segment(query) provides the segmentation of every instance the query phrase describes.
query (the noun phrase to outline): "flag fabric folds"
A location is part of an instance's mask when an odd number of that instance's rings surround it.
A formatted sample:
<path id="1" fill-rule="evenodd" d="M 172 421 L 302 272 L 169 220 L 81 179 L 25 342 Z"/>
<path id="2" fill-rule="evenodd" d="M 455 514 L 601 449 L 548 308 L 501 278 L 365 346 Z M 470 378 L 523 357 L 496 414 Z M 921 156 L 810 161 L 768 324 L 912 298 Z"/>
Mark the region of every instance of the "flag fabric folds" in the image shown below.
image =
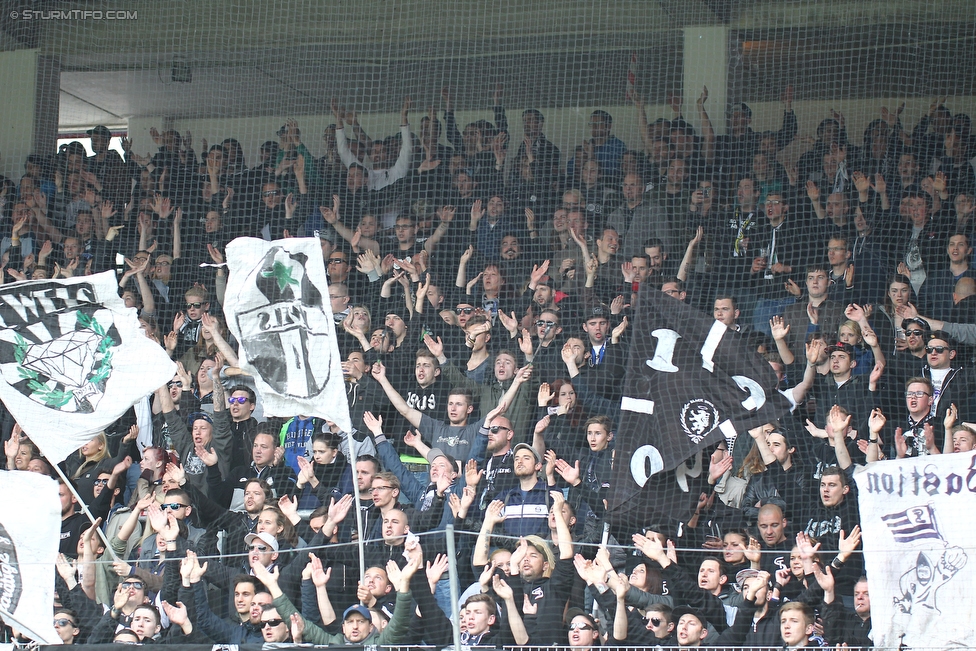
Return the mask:
<path id="1" fill-rule="evenodd" d="M 52 463 L 58 463 L 120 417 L 134 404 L 173 377 L 176 367 L 159 345 L 145 337 L 134 309 L 126 308 L 117 291 L 117 283 L 112 271 L 95 275 L 61 280 L 30 281 L 0 286 L 0 398 L 31 439 Z"/>
<path id="2" fill-rule="evenodd" d="M 0 493 L 10 497 L 0 501 L 0 615 L 6 623 L 23 631 L 30 638 L 42 644 L 62 644 L 52 624 L 55 564 L 58 552 L 60 533 L 60 505 L 57 482 L 45 475 L 20 471 L 0 472 Z"/>
<path id="3" fill-rule="evenodd" d="M 253 376 L 266 415 L 288 417 L 299 415 L 322 417 L 336 422 L 343 431 L 351 430 L 334 322 L 328 291 L 328 285 L 319 240 L 315 238 L 293 238 L 271 242 L 253 238 L 237 238 L 228 245 L 226 253 L 230 272 L 224 302 L 224 311 L 229 328 L 241 345 L 240 368 Z"/>
<path id="4" fill-rule="evenodd" d="M 971 512 L 976 492 L 976 452 L 965 452 L 875 462 L 857 469 L 853 478 L 857 485 L 865 572 L 871 599 L 872 640 L 877 648 L 976 648 L 976 595 L 971 588 L 976 582 L 976 563 L 970 562 L 969 556 L 973 553 Z"/>
<path id="5" fill-rule="evenodd" d="M 616 463 L 609 500 L 610 518 L 621 523 L 653 516 L 683 520 L 689 517 L 707 477 L 708 460 L 701 457 L 702 451 L 725 440 L 731 453 L 739 437 L 748 435 L 747 431 L 788 414 L 790 404 L 776 390 L 777 378 L 765 360 L 748 347 L 743 337 L 700 311 L 649 286 L 639 292 L 617 435 L 616 458 L 630 463 Z"/>

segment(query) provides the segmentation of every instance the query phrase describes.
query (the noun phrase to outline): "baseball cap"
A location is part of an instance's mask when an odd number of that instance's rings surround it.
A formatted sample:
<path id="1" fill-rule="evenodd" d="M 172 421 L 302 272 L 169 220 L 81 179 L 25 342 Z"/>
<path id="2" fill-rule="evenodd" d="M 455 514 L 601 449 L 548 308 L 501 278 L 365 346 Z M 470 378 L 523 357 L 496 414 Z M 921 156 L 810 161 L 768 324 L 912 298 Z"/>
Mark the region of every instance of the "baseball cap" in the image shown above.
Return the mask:
<path id="1" fill-rule="evenodd" d="M 610 319 L 611 313 L 609 307 L 602 303 L 601 303 L 588 306 L 583 316 L 584 323 L 590 319 L 595 318 L 601 318 Z"/>
<path id="2" fill-rule="evenodd" d="M 599 625 L 591 613 L 587 612 L 580 608 L 571 608 L 566 611 L 565 621 L 569 624 L 575 617 L 580 616 L 586 618 L 593 627 L 597 628 Z"/>
<path id="3" fill-rule="evenodd" d="M 530 535 L 524 537 L 529 546 L 535 548 L 538 552 L 544 556 L 550 568 L 555 568 L 556 559 L 551 546 L 547 541 L 536 535 Z"/>
<path id="4" fill-rule="evenodd" d="M 536 463 L 542 463 L 542 460 L 539 455 L 535 448 L 528 444 L 524 443 L 518 443 L 513 450 L 513 454 L 517 452 L 522 449 L 526 449 L 530 451 L 535 459 Z"/>
<path id="5" fill-rule="evenodd" d="M 458 472 L 458 463 L 456 459 L 439 448 L 431 448 L 426 456 L 428 463 L 432 463 L 437 457 L 445 457 L 454 469 Z"/>
<path id="6" fill-rule="evenodd" d="M 246 545 L 250 545 L 256 540 L 260 540 L 269 546 L 270 549 L 274 552 L 279 552 L 279 547 L 278 542 L 274 536 L 267 532 L 262 532 L 258 533 L 251 533 L 246 535 L 244 539 Z"/>
<path id="7" fill-rule="evenodd" d="M 708 627 L 708 622 L 704 615 L 700 610 L 688 607 L 679 607 L 672 610 L 671 621 L 677 624 L 685 614 L 689 614 L 697 618 L 703 627 Z"/>
<path id="8" fill-rule="evenodd" d="M 759 570 L 749 568 L 741 570 L 736 574 L 736 580 L 737 584 L 741 587 L 743 586 L 745 581 L 749 579 L 754 578 L 759 575 Z"/>
<path id="9" fill-rule="evenodd" d="M 372 622 L 370 611 L 364 606 L 360 604 L 349 606 L 343 613 L 343 622 L 347 619 L 349 615 L 356 613 L 360 614 L 365 619 L 370 622 Z"/>
<path id="10" fill-rule="evenodd" d="M 195 412 L 191 414 L 187 418 L 188 425 L 192 428 L 193 423 L 198 420 L 204 420 L 212 425 L 213 425 L 213 420 L 211 416 L 205 412 Z"/>

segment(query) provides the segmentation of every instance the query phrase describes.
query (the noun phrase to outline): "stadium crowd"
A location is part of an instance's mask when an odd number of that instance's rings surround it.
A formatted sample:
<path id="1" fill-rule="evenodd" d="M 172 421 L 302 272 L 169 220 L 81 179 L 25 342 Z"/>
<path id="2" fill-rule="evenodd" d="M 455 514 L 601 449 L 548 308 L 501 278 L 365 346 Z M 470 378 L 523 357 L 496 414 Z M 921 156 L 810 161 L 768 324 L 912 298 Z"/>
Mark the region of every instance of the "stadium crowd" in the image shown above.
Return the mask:
<path id="1" fill-rule="evenodd" d="M 446 88 L 441 112 L 430 107 L 414 125 L 405 99 L 398 134 L 366 134 L 355 112 L 332 102 L 334 118 L 313 155 L 297 122 L 288 120 L 250 168 L 235 138 L 194 151 L 190 134 L 151 132 L 157 152 L 142 157 L 127 139 L 124 158 L 109 149 L 109 129 L 91 129 L 92 157 L 77 142 L 28 158 L 20 180 L 1 179 L 3 281 L 62 278 L 115 270 L 125 304 L 138 310 L 145 332 L 179 364 L 177 375 L 60 465 L 104 530 L 108 550 L 64 483 L 54 626 L 65 643 L 185 643 L 450 644 L 450 619 L 459 620 L 464 645 L 870 647 L 871 612 L 863 565 L 854 468 L 880 459 L 973 451 L 973 361 L 976 341 L 976 275 L 972 272 L 976 143 L 968 115 L 954 113 L 939 99 L 912 129 L 889 107 L 852 139 L 840 113 L 824 118 L 797 161 L 782 161 L 780 153 L 798 137 L 789 88 L 779 131 L 755 132 L 747 104 L 729 106 L 727 135 L 715 136 L 703 91 L 694 130 L 675 102 L 672 118 L 648 122 L 638 101 L 642 141 L 626 144 L 614 135 L 612 115 L 594 110 L 580 147 L 564 153 L 546 138 L 544 113 L 526 108 L 513 128 L 497 88 L 488 118 L 458 126 Z M 605 527 L 619 409 L 637 296 L 658 290 L 715 316 L 769 362 L 794 410 L 787 418 L 749 432 L 730 452 L 724 444 L 710 448 L 707 490 L 686 522 L 646 518 Z M 266 418 L 222 316 L 225 245 L 242 237 L 318 237 L 326 267 L 353 432 L 318 417 Z M 16 423 L 4 409 L 3 428 L 8 471 L 55 472 L 30 441 L 31 423 Z M 454 563 L 461 581 L 460 612 L 451 605 L 446 571 Z M 447 525 L 455 527 L 455 557 L 448 558 Z"/>

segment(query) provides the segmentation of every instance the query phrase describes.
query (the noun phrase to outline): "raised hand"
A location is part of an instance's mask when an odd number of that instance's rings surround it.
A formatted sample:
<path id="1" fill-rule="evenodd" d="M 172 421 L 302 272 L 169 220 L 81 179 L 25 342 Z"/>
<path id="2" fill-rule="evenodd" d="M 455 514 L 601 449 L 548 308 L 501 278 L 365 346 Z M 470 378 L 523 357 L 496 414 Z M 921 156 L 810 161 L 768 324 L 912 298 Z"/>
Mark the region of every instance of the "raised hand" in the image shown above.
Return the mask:
<path id="1" fill-rule="evenodd" d="M 474 458 L 467 461 L 465 468 L 465 482 L 468 487 L 477 487 L 481 480 L 484 474 L 484 470 L 479 470 L 477 462 Z"/>
<path id="2" fill-rule="evenodd" d="M 545 383 L 540 384 L 538 391 L 538 406 L 543 407 L 548 406 L 552 400 L 553 396 L 550 385 L 544 382 Z"/>
<path id="3" fill-rule="evenodd" d="M 773 338 L 778 341 L 785 340 L 790 331 L 790 325 L 786 324 L 784 318 L 781 316 L 774 316 L 769 323 Z"/>
<path id="4" fill-rule="evenodd" d="M 869 431 L 875 435 L 881 432 L 887 420 L 885 416 L 880 408 L 876 408 L 872 410 L 869 419 Z"/>
<path id="5" fill-rule="evenodd" d="M 907 446 L 907 442 L 903 434 L 903 430 L 900 427 L 895 430 L 894 440 L 896 449 L 896 454 L 897 458 L 906 458 L 908 450 Z"/>
<path id="6" fill-rule="evenodd" d="M 309 556 L 311 568 L 311 579 L 316 587 L 325 587 L 331 577 L 332 567 L 324 570 L 323 568 L 321 559 L 313 553 L 309 551 Z"/>
<path id="7" fill-rule="evenodd" d="M 580 479 L 580 473 L 579 460 L 575 461 L 574 465 L 571 465 L 566 461 L 562 459 L 557 459 L 555 465 L 555 470 L 566 482 L 572 486 Z"/>
<path id="8" fill-rule="evenodd" d="M 493 527 L 503 522 L 505 518 L 504 514 L 505 504 L 499 500 L 493 500 L 488 506 L 485 512 L 484 520 L 485 526 Z"/>
<path id="9" fill-rule="evenodd" d="M 348 494 L 342 497 L 338 502 L 332 499 L 328 512 L 328 518 L 333 524 L 337 524 L 343 521 L 347 515 L 353 503 L 354 499 L 352 495 Z"/>

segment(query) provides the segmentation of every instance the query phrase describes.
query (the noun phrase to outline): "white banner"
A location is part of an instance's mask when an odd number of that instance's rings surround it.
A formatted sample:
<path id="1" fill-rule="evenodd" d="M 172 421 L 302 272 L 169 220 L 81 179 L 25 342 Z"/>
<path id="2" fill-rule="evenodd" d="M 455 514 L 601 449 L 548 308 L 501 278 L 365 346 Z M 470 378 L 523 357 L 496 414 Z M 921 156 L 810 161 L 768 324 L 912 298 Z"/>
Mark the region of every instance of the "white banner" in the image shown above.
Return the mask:
<path id="1" fill-rule="evenodd" d="M 871 603 L 872 635 L 875 646 L 896 648 L 900 646 L 942 648 L 976 646 L 976 563 L 970 558 L 976 555 L 976 519 L 972 516 L 976 502 L 976 453 L 956 453 L 878 462 L 858 469 L 854 476 L 858 487 L 866 574 L 868 578 Z"/>
<path id="2" fill-rule="evenodd" d="M 32 281 L 0 286 L 0 398 L 26 433 L 52 463 L 58 463 L 120 417 L 136 402 L 173 378 L 176 367 L 160 346 L 147 338 L 140 327 L 135 309 L 127 308 L 117 292 L 117 284 L 112 271 L 95 275 L 54 281 Z"/>
<path id="3" fill-rule="evenodd" d="M 299 415 L 316 416 L 336 422 L 343 431 L 351 430 L 342 371 L 321 248 L 318 238 L 293 238 L 271 242 L 253 238 L 237 238 L 227 246 L 226 255 L 230 272 L 224 300 L 224 310 L 228 326 L 241 345 L 240 367 L 253 376 L 266 415 L 288 417 Z"/>
<path id="4" fill-rule="evenodd" d="M 62 644 L 53 626 L 55 564 L 60 542 L 60 503 L 58 495 L 58 483 L 45 475 L 28 472 L 0 472 L 0 494 L 9 497 L 0 501 L 0 616 L 10 625 L 23 631 L 30 638 L 44 644 Z"/>

